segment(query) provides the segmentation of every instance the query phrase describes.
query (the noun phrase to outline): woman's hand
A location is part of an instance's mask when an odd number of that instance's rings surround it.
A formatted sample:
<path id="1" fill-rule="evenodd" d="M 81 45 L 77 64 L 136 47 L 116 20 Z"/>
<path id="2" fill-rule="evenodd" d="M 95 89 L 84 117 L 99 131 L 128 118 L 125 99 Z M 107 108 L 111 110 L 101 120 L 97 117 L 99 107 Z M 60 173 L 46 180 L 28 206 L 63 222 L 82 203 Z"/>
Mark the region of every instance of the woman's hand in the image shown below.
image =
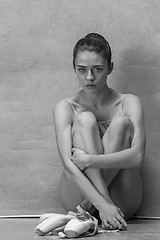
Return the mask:
<path id="1" fill-rule="evenodd" d="M 83 150 L 76 148 L 72 148 L 72 154 L 71 159 L 73 162 L 79 169 L 84 170 L 88 167 L 88 160 L 87 156 L 88 156 Z"/>
<path id="2" fill-rule="evenodd" d="M 102 228 L 107 229 L 116 229 L 123 230 L 127 228 L 127 224 L 125 220 L 124 219 L 124 215 L 119 208 L 114 205 L 115 204 L 108 203 L 104 206 L 103 206 L 101 210 L 99 210 L 99 214 L 102 221 Z"/>

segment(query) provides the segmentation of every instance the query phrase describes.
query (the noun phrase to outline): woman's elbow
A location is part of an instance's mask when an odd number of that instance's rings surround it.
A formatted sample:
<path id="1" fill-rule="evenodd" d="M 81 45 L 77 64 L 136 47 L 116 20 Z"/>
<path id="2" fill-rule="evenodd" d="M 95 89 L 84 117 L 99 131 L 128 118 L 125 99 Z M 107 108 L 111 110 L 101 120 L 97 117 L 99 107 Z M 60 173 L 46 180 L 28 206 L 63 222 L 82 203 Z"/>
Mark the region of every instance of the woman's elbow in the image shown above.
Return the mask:
<path id="1" fill-rule="evenodd" d="M 137 154 L 135 160 L 135 167 L 140 167 L 142 164 L 144 160 L 145 154 L 142 152 L 141 152 Z"/>

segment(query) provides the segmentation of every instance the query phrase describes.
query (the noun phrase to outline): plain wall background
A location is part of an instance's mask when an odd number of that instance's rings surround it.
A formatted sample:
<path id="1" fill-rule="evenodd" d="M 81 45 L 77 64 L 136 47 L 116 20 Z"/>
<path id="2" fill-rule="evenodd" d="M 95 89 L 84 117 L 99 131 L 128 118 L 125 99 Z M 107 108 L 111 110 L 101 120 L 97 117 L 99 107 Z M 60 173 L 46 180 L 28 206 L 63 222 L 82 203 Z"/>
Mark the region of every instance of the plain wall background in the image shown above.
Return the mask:
<path id="1" fill-rule="evenodd" d="M 112 47 L 114 66 L 114 70 L 109 79 L 109 85 L 125 93 L 129 92 L 140 96 L 144 105 L 147 137 L 147 148 L 146 159 L 143 165 L 143 177 L 144 189 L 143 200 L 137 215 L 160 216 L 160 196 L 159 192 L 160 178 L 160 136 L 159 132 L 160 126 L 160 20 L 160 1 L 156 0 L 98 0 L 0 0 L 0 210 L 1 214 L 40 214 L 44 212 L 62 212 L 63 210 L 59 201 L 58 184 L 62 170 L 61 162 L 56 148 L 53 119 L 53 110 L 57 101 L 69 96 L 79 89 L 77 81 L 72 68 L 72 50 L 75 43 L 88 32 L 98 32 L 106 37 Z"/>

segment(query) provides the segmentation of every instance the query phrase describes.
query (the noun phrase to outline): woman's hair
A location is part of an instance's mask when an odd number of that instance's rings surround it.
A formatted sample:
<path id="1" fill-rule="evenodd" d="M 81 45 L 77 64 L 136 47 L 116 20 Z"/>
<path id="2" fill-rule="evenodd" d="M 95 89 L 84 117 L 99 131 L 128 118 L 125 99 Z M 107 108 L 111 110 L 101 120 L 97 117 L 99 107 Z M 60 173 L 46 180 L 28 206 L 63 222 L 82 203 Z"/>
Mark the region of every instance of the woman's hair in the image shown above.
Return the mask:
<path id="1" fill-rule="evenodd" d="M 101 55 L 104 59 L 108 61 L 108 65 L 110 66 L 111 62 L 111 49 L 109 44 L 107 40 L 101 35 L 97 33 L 89 33 L 83 38 L 78 41 L 75 46 L 73 50 L 73 66 L 75 69 L 75 60 L 77 55 L 79 51 L 86 51 L 95 52 L 101 54 Z"/>

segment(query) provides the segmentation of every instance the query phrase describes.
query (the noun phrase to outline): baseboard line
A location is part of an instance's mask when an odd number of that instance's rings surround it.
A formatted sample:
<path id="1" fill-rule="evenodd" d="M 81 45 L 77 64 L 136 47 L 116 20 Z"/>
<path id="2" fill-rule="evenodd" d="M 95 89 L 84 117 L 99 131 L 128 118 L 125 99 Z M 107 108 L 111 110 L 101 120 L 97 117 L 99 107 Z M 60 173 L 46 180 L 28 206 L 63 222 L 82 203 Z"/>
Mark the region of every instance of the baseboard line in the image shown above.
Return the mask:
<path id="1" fill-rule="evenodd" d="M 142 219 L 155 220 L 160 220 L 160 217 L 158 216 L 134 216 L 130 218 L 133 219 Z"/>
<path id="2" fill-rule="evenodd" d="M 19 218 L 38 218 L 42 215 L 39 214 L 31 215 L 24 214 L 26 215 L 21 214 L 23 215 L 2 215 L 1 214 L 0 219 L 4 219 Z M 134 216 L 130 218 L 131 220 L 134 219 L 141 219 L 156 220 L 160 220 L 160 217 L 158 216 Z"/>
<path id="3" fill-rule="evenodd" d="M 0 216 L 0 219 L 15 218 L 38 218 L 41 216 L 39 215 L 3 215 L 5 216 Z"/>

